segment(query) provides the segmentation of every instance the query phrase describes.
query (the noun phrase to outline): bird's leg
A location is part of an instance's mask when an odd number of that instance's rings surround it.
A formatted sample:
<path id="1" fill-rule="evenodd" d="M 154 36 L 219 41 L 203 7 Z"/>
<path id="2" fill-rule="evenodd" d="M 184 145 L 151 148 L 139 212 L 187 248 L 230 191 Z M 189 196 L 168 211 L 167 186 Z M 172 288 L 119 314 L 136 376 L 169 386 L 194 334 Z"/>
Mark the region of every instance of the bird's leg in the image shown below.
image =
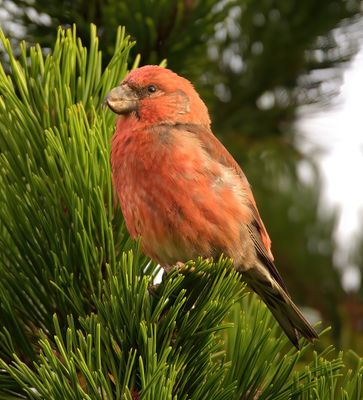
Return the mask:
<path id="1" fill-rule="evenodd" d="M 176 263 L 173 268 L 177 269 L 179 273 L 180 272 L 183 273 L 187 269 L 185 263 L 179 261 L 177 262 Z"/>
<path id="2" fill-rule="evenodd" d="M 182 275 L 187 275 L 188 273 L 195 272 L 195 266 L 193 265 L 188 264 L 181 262 L 177 262 L 174 266 L 173 268 L 177 269 L 179 273 L 184 274 Z"/>
<path id="3" fill-rule="evenodd" d="M 148 288 L 149 293 L 152 297 L 157 298 L 158 298 L 158 294 L 157 293 L 159 289 L 159 288 L 164 282 L 167 276 L 171 271 L 176 270 L 181 274 L 185 276 L 190 273 L 194 273 L 195 269 L 194 265 L 187 264 L 183 262 L 178 261 L 173 265 L 166 264 L 162 266 L 162 267 L 164 271 L 163 273 L 161 282 L 157 284 L 151 285 Z"/>
<path id="4" fill-rule="evenodd" d="M 160 283 L 154 284 L 148 286 L 148 291 L 151 296 L 157 299 L 158 297 L 159 299 L 158 291 L 160 287 L 164 282 L 166 278 L 167 274 L 166 270 L 163 266 L 163 269 L 164 271 L 162 275 L 161 281 Z"/>
<path id="5" fill-rule="evenodd" d="M 160 283 L 158 284 L 149 285 L 147 289 L 148 289 L 148 291 L 149 295 L 156 299 L 160 298 L 159 297 L 158 292 L 159 286 L 160 288 Z"/>
<path id="6" fill-rule="evenodd" d="M 185 264 L 185 263 L 179 261 L 172 265 L 165 264 L 162 267 L 164 271 L 162 277 L 162 279 L 160 283 L 151 285 L 148 287 L 148 291 L 151 296 L 155 298 L 159 298 L 157 293 L 159 289 L 159 288 L 164 282 L 169 272 L 173 271 L 171 270 L 176 270 L 180 273 L 184 275 L 194 271 L 194 266 L 190 266 Z"/>

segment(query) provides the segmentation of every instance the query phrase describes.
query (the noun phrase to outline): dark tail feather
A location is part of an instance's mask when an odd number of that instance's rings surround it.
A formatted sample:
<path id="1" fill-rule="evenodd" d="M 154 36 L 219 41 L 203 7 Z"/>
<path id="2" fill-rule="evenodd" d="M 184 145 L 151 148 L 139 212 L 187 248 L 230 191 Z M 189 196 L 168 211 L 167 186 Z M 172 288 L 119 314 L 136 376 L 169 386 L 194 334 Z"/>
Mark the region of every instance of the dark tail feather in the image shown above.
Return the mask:
<path id="1" fill-rule="evenodd" d="M 265 303 L 272 313 L 290 340 L 296 348 L 300 349 L 299 338 L 302 336 L 311 341 L 318 338 L 318 334 L 305 318 L 286 292 L 281 287 L 272 277 L 266 275 L 266 272 L 261 267 L 257 267 L 242 273 L 244 278 L 249 287 L 257 293 Z"/>

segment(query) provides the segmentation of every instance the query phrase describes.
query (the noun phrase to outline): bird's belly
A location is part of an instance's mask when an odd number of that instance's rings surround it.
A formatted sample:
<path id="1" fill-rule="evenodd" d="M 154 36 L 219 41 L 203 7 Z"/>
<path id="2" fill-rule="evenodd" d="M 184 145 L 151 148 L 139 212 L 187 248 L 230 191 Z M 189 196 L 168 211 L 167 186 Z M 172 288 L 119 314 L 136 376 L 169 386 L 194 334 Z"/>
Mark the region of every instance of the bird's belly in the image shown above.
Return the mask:
<path id="1" fill-rule="evenodd" d="M 222 254 L 234 258 L 238 257 L 236 251 L 241 249 L 241 229 L 246 219 L 250 218 L 248 210 L 243 207 L 240 196 L 229 186 L 216 188 L 212 178 L 200 176 L 198 178 L 182 177 L 176 178 L 167 174 L 167 178 L 158 176 L 140 178 L 132 188 L 129 182 L 119 193 L 122 211 L 129 231 L 132 237 L 141 237 L 142 251 L 158 262 L 163 265 L 172 265 L 179 261 L 183 262 L 199 257 L 218 257 Z"/>

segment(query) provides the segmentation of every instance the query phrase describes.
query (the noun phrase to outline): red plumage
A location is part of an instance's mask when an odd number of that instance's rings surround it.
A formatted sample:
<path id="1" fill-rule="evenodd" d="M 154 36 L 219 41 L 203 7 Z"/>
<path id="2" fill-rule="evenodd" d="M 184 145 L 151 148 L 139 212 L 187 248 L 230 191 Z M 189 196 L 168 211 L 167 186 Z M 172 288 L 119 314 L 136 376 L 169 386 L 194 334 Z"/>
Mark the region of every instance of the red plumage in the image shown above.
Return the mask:
<path id="1" fill-rule="evenodd" d="M 111 159 L 114 185 L 130 235 L 134 238 L 141 237 L 142 250 L 167 269 L 179 262 L 184 262 L 197 257 L 217 257 L 223 253 L 233 259 L 235 268 L 241 272 L 248 285 L 261 296 L 292 342 L 298 347 L 298 339 L 301 335 L 311 340 L 317 337 L 316 333 L 304 318 L 292 301 L 280 276 L 274 265 L 271 250 L 271 242 L 260 216 L 249 184 L 243 172 L 233 158 L 210 130 L 210 119 L 205 105 L 189 81 L 166 69 L 155 66 L 145 66 L 131 72 L 118 87 L 112 90 L 106 99 L 109 107 L 119 115 L 112 143 Z"/>

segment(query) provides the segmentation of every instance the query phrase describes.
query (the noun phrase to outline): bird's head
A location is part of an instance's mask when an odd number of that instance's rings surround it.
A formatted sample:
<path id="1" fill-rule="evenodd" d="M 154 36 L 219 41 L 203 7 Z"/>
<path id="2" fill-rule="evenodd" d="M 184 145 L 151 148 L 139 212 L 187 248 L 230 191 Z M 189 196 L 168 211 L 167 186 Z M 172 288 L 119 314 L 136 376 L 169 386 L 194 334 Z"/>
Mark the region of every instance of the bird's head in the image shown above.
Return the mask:
<path id="1" fill-rule="evenodd" d="M 105 99 L 106 103 L 112 111 L 127 118 L 129 117 L 136 118 L 142 122 L 149 124 L 162 124 L 195 123 L 207 126 L 210 126 L 210 118 L 206 107 L 191 83 L 186 79 L 180 76 L 168 69 L 152 65 L 139 68 L 132 71 L 128 74 L 118 87 L 111 90 Z"/>

